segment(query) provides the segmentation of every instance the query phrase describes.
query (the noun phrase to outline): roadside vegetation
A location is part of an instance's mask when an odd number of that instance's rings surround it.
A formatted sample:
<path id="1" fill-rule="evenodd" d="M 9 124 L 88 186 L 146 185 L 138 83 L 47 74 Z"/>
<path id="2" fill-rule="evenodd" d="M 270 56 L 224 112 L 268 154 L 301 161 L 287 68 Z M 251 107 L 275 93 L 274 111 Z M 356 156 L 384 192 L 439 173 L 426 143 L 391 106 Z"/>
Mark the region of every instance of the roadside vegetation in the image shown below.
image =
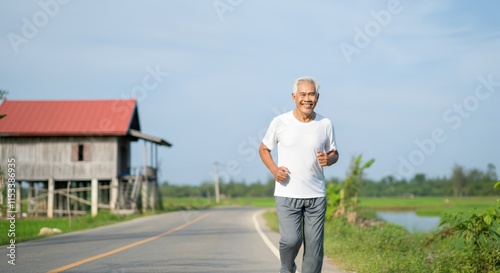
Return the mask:
<path id="1" fill-rule="evenodd" d="M 331 184 L 328 188 L 328 218 L 325 228 L 326 255 L 331 257 L 343 268 L 360 273 L 367 272 L 467 272 L 473 273 L 486 272 L 500 272 L 500 201 L 493 202 L 476 199 L 467 200 L 477 202 L 472 209 L 465 210 L 465 206 L 455 206 L 457 199 L 448 199 L 442 204 L 434 203 L 435 199 L 428 198 L 414 202 L 398 199 L 391 200 L 400 202 L 399 207 L 415 209 L 419 206 L 436 213 L 441 211 L 442 219 L 437 230 L 429 233 L 411 233 L 399 226 L 376 220 L 366 209 L 361 211 L 358 198 L 363 184 L 362 174 L 364 170 L 372 165 L 373 159 L 363 163 L 361 155 L 353 159 L 346 180 L 341 184 Z M 497 176 L 492 173 L 484 184 L 491 184 L 490 195 L 494 188 L 500 191 L 500 182 L 489 181 Z M 461 183 L 459 188 L 453 187 L 455 195 L 463 196 L 465 183 Z M 415 195 L 405 195 L 411 199 L 415 199 Z M 378 207 L 374 203 L 366 208 Z M 455 167 L 452 179 L 457 173 Z M 460 176 L 462 182 L 465 181 L 464 176 Z M 387 200 L 378 203 L 383 205 Z M 443 213 L 443 206 L 447 212 Z"/>
<path id="2" fill-rule="evenodd" d="M 347 270 L 360 273 L 367 272 L 420 272 L 424 273 L 433 272 L 500 272 L 500 228 L 499 223 L 500 203 L 492 203 L 490 207 L 479 209 L 469 209 L 464 212 L 445 213 L 439 227 L 436 231 L 428 233 L 411 233 L 402 227 L 390 223 L 380 222 L 368 213 L 362 214 L 356 223 L 351 223 L 345 217 L 333 218 L 326 221 L 325 232 L 325 254 L 335 260 L 336 264 Z"/>
<path id="3" fill-rule="evenodd" d="M 372 165 L 373 161 L 362 162 L 362 156 L 353 159 L 348 176 L 343 183 L 331 184 L 328 188 L 328 198 L 329 204 L 325 226 L 325 255 L 334 261 L 336 265 L 349 272 L 365 273 L 400 272 L 428 273 L 457 272 L 471 273 L 490 272 L 500 272 L 500 202 L 498 198 L 500 191 L 500 181 L 495 184 L 496 196 L 486 197 L 418 197 L 412 196 L 383 198 L 375 197 L 359 197 L 363 182 L 362 171 Z M 428 215 L 442 215 L 442 221 L 435 231 L 427 233 L 413 233 L 400 226 L 378 220 L 373 212 L 378 209 L 413 210 Z M 264 216 L 269 226 L 278 232 L 278 224 L 275 211 L 269 210 Z M 492 186 L 490 192 L 495 192 Z"/>

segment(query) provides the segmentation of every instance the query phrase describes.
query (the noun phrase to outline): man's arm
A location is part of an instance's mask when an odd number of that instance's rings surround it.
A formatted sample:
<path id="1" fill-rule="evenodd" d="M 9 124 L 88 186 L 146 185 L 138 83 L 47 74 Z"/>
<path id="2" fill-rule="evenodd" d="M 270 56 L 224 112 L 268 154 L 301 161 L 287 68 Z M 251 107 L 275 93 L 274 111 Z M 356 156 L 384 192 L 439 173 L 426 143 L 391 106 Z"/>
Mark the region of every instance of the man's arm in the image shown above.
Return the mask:
<path id="1" fill-rule="evenodd" d="M 273 175 L 276 181 L 281 182 L 285 181 L 288 176 L 288 170 L 285 166 L 279 167 L 277 166 L 272 157 L 271 152 L 262 142 L 259 148 L 259 154 L 262 160 L 265 165 Z"/>
<path id="2" fill-rule="evenodd" d="M 339 154 L 337 150 L 333 150 L 329 152 L 328 152 L 327 156 L 328 158 L 328 162 L 327 166 L 330 166 L 334 164 L 338 161 L 339 158 Z"/>

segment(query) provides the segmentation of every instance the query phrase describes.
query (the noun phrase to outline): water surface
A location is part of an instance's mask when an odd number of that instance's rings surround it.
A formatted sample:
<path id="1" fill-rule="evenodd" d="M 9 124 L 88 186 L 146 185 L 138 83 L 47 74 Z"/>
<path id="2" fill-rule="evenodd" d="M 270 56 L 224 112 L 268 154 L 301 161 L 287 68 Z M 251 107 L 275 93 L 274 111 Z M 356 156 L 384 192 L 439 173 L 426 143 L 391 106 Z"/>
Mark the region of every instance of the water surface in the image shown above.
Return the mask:
<path id="1" fill-rule="evenodd" d="M 419 216 L 413 211 L 396 212 L 392 211 L 382 211 L 376 213 L 379 218 L 387 222 L 390 222 L 404 227 L 411 232 L 428 232 L 436 229 L 440 221 L 440 216 Z"/>

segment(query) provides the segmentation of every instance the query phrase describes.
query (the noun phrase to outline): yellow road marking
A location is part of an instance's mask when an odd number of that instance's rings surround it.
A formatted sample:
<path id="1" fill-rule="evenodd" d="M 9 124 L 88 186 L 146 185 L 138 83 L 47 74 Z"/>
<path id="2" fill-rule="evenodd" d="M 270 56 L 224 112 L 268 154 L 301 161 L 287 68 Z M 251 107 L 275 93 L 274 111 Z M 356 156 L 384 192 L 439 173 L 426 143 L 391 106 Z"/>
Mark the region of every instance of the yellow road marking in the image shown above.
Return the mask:
<path id="1" fill-rule="evenodd" d="M 125 250 L 154 240 L 185 228 L 190 225 L 195 223 L 206 217 L 210 213 L 205 213 L 195 219 L 177 227 L 155 236 L 133 243 L 113 250 L 94 256 L 78 261 L 50 271 L 47 273 L 58 273 L 83 264 L 112 255 Z"/>

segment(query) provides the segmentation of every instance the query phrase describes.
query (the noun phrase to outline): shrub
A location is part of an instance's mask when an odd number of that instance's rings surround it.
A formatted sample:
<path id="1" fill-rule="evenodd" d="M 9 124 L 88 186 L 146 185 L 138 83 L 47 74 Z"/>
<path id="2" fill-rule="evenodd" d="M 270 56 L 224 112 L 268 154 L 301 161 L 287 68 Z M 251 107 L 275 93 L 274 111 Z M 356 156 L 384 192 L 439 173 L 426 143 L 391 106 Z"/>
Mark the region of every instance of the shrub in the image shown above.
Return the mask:
<path id="1" fill-rule="evenodd" d="M 490 208 L 476 209 L 467 213 L 461 212 L 445 214 L 440 224 L 441 230 L 432 237 L 430 241 L 434 241 L 437 239 L 444 242 L 451 247 L 448 251 L 443 251 L 435 256 L 440 257 L 435 260 L 435 266 L 446 272 L 500 272 L 500 200 L 496 205 Z M 495 186 L 496 189 L 500 189 L 500 180 Z"/>

